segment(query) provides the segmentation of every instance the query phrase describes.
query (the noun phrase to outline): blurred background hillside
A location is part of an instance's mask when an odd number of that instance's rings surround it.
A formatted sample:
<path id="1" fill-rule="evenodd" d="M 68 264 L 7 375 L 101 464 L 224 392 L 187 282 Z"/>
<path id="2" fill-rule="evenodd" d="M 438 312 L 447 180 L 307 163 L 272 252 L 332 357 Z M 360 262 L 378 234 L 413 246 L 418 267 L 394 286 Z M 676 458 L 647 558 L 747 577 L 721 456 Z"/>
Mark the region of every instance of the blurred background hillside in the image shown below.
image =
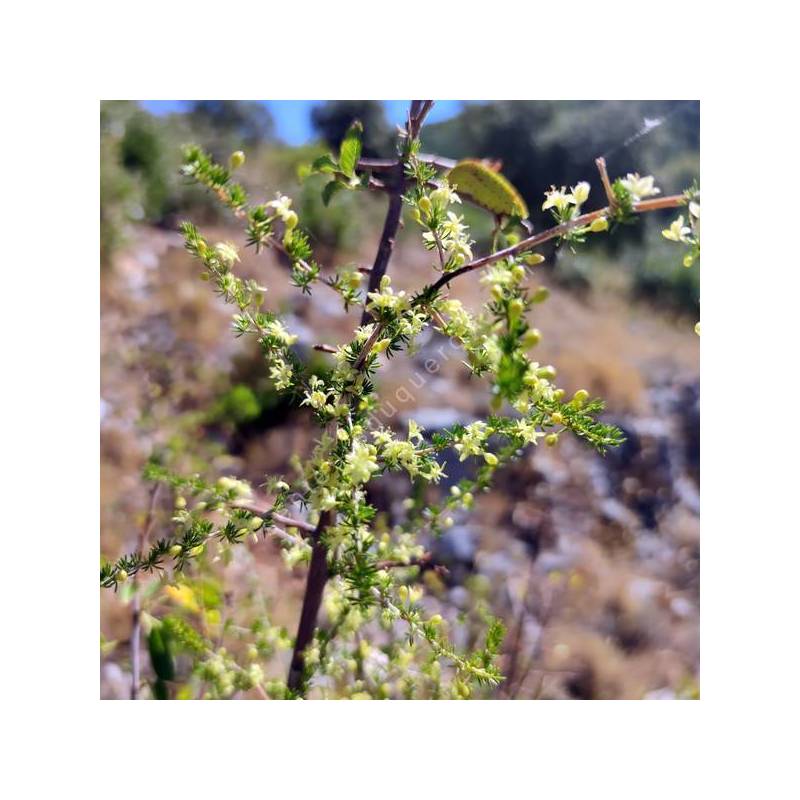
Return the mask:
<path id="1" fill-rule="evenodd" d="M 633 227 L 589 240 L 577 255 L 550 247 L 536 277 L 551 290 L 551 300 L 535 309 L 534 322 L 544 335 L 535 358 L 559 367 L 558 383 L 569 392 L 583 387 L 608 399 L 607 418 L 624 428 L 628 442 L 602 459 L 571 439 L 553 450 L 537 449 L 500 475 L 497 487 L 433 546 L 450 571 L 447 579 L 427 588 L 438 612 L 453 621 L 483 600 L 508 624 L 504 670 L 509 679 L 493 696 L 528 698 L 664 698 L 697 696 L 699 654 L 699 344 L 692 327 L 699 316 L 699 269 L 681 267 L 679 250 L 659 234 L 674 216 L 669 211 L 646 215 Z M 256 197 L 270 198 L 278 191 L 290 195 L 325 273 L 348 264 L 371 264 L 385 213 L 385 198 L 371 193 L 340 192 L 325 209 L 319 176 L 306 177 L 305 165 L 337 144 L 354 117 L 365 123 L 365 156 L 391 156 L 406 104 L 399 101 L 144 102 L 110 101 L 101 105 L 102 551 L 110 558 L 133 548 L 148 500 L 139 472 L 151 452 L 166 453 L 177 467 L 217 474 L 236 474 L 260 484 L 265 472 L 291 474 L 290 454 L 308 454 L 315 432 L 307 412 L 274 395 L 256 348 L 230 334 L 229 311 L 198 278 L 176 232 L 179 221 L 191 217 L 211 239 L 245 244 L 242 229 L 210 196 L 179 177 L 180 144 L 198 142 L 224 162 L 235 149 L 248 153 L 241 180 Z M 604 154 L 612 177 L 631 172 L 652 174 L 664 194 L 679 193 L 699 177 L 699 103 L 692 101 L 441 102 L 422 133 L 423 150 L 451 158 L 484 157 L 503 162 L 502 171 L 524 195 L 537 230 L 548 224 L 540 209 L 545 189 L 588 179 L 593 186 L 587 210 L 603 203 L 594 158 Z M 396 426 L 414 416 L 429 430 L 486 415 L 490 398 L 481 382 L 468 380 L 457 353 L 409 399 L 399 402 L 396 394 L 444 342 L 432 336 L 414 358 L 396 358 L 378 390 L 397 407 Z M 327 355 L 311 351 L 312 344 L 344 342 L 357 324 L 357 309 L 344 316 L 335 296 L 320 286 L 310 301 L 288 285 L 285 265 L 272 253 L 246 251 L 240 269 L 268 287 L 267 306 L 289 316 L 301 351 L 325 370 Z M 288 574 L 273 543 L 261 542 L 219 576 L 218 604 L 238 574 L 258 577 L 258 590 L 274 618 L 294 632 L 305 575 L 302 566 Z M 104 697 L 127 695 L 129 615 L 124 596 L 102 595 L 102 631 L 106 643 L 102 666 Z M 401 232 L 390 272 L 399 288 L 419 289 L 434 273 L 411 220 Z M 379 480 L 373 499 L 389 526 L 410 489 L 396 475 Z M 463 206 L 480 254 L 486 251 L 491 222 L 481 211 Z M 452 292 L 473 308 L 482 302 L 479 282 L 464 281 Z M 157 526 L 169 524 L 169 497 L 156 503 Z M 450 482 L 459 480 L 459 465 L 449 464 Z"/>

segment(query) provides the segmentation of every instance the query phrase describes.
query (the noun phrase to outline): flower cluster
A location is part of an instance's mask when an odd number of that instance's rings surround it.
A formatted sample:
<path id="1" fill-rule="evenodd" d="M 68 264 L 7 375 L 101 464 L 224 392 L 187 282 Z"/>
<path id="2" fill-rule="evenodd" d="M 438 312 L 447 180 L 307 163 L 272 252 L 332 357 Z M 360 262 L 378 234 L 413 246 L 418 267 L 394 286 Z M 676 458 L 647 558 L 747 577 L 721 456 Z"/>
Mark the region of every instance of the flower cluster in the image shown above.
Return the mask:
<path id="1" fill-rule="evenodd" d="M 545 200 L 542 206 L 542 210 L 552 209 L 554 214 L 559 221 L 565 221 L 579 215 L 581 206 L 588 198 L 590 191 L 590 183 L 582 181 L 571 188 L 569 194 L 563 185 L 560 189 L 553 186 L 549 191 L 545 192 Z"/>
<path id="2" fill-rule="evenodd" d="M 380 315 L 384 312 L 391 312 L 398 313 L 408 308 L 411 299 L 407 297 L 405 290 L 395 293 L 391 286 L 391 278 L 385 274 L 380 281 L 379 291 L 368 293 L 369 302 L 366 308 Z"/>
<path id="3" fill-rule="evenodd" d="M 412 214 L 414 218 L 425 230 L 423 234 L 423 243 L 428 250 L 437 252 L 439 259 L 439 268 L 445 273 L 462 266 L 473 258 L 472 245 L 474 244 L 469 235 L 469 228 L 463 223 L 463 218 L 450 209 L 450 205 L 461 204 L 461 199 L 444 178 L 437 188 L 432 190 L 421 188 L 415 197 L 409 199 L 413 209 Z"/>
<path id="4" fill-rule="evenodd" d="M 699 257 L 700 249 L 700 211 L 699 192 L 687 192 L 688 219 L 682 214 L 677 217 L 668 228 L 662 231 L 662 235 L 668 240 L 685 245 L 688 249 L 683 260 L 683 265 L 688 268 L 692 266 L 695 261 Z"/>

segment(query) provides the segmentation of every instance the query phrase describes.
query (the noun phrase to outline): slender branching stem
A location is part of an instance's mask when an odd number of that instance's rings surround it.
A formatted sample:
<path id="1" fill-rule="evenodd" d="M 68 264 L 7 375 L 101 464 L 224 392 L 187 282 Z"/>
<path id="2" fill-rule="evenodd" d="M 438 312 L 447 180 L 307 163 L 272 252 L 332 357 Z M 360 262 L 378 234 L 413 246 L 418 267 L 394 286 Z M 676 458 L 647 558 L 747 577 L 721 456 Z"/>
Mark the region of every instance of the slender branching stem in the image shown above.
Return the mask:
<path id="1" fill-rule="evenodd" d="M 130 698 L 134 700 L 138 699 L 141 676 L 141 596 L 139 590 L 139 576 L 134 574 L 134 591 L 132 601 L 132 620 L 130 644 L 131 660 L 131 685 Z M 137 538 L 137 544 L 139 552 L 144 552 L 146 548 L 153 522 L 154 512 L 160 485 L 156 483 L 151 488 L 148 509 Z"/>
<path id="2" fill-rule="evenodd" d="M 491 264 L 533 249 L 547 241 L 564 235 L 574 228 L 590 224 L 593 220 L 614 214 L 612 207 L 605 207 L 600 209 L 584 214 L 527 238 L 514 245 L 475 260 L 457 269 L 443 275 L 433 284 L 433 289 L 438 290 L 447 285 L 455 278 Z M 635 213 L 645 213 L 662 209 L 678 207 L 685 204 L 687 199 L 682 195 L 673 195 L 634 203 L 631 210 Z"/>
<path id="3" fill-rule="evenodd" d="M 335 511 L 325 511 L 321 515 L 313 536 L 312 553 L 299 624 L 287 681 L 290 692 L 303 695 L 305 688 L 306 671 L 304 654 L 315 633 L 320 605 L 329 574 L 324 536 L 326 528 L 335 523 Z M 405 160 L 402 156 L 392 165 L 386 180 L 386 185 L 389 190 L 389 205 L 375 259 L 369 275 L 369 292 L 378 291 L 392 255 L 402 212 L 402 196 L 405 186 Z M 430 100 L 413 100 L 409 111 L 406 133 L 410 139 L 417 139 L 424 120 L 434 103 Z M 373 346 L 382 332 L 382 324 L 377 324 L 366 342 L 354 366 L 356 372 L 362 369 Z M 361 321 L 362 326 L 374 319 L 365 306 Z"/>
<path id="4" fill-rule="evenodd" d="M 595 162 L 600 174 L 602 184 L 608 201 L 609 207 L 613 209 L 617 207 L 617 202 L 607 171 L 605 158 L 601 157 L 598 157 Z"/>

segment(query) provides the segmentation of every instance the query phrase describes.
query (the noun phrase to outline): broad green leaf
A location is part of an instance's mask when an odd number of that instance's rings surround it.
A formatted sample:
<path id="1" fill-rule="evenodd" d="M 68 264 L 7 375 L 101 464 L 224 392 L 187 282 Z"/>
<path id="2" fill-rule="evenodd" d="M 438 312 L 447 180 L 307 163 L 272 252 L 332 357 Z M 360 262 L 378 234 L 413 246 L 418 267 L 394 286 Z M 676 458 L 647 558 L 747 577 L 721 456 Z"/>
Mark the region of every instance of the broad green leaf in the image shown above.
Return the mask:
<path id="1" fill-rule="evenodd" d="M 311 172 L 332 173 L 339 169 L 339 165 L 328 154 L 324 154 L 314 160 L 311 165 Z"/>
<path id="2" fill-rule="evenodd" d="M 328 206 L 331 200 L 336 193 L 345 188 L 345 185 L 334 179 L 325 185 L 322 192 L 322 199 L 325 206 Z"/>
<path id="3" fill-rule="evenodd" d="M 528 216 L 528 209 L 520 194 L 506 178 L 479 160 L 468 159 L 459 162 L 447 175 L 449 183 L 455 187 L 457 192 L 467 197 L 480 206 L 496 214 L 514 215 L 526 220 Z"/>
<path id="4" fill-rule="evenodd" d="M 356 120 L 350 126 L 341 144 L 340 149 L 339 166 L 342 172 L 349 177 L 353 177 L 362 150 L 361 137 L 363 127 L 360 121 Z"/>

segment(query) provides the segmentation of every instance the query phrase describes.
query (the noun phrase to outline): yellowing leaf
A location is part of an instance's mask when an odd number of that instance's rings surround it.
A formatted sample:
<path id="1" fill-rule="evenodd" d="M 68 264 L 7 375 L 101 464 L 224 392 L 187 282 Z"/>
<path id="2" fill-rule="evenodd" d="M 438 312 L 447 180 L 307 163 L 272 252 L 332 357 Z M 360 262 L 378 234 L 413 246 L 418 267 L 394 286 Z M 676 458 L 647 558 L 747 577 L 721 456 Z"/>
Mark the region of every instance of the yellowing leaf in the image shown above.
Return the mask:
<path id="1" fill-rule="evenodd" d="M 519 193 L 503 175 L 493 170 L 483 162 L 471 158 L 459 162 L 447 175 L 450 185 L 455 187 L 458 194 L 466 197 L 478 205 L 498 215 L 503 214 L 509 216 L 516 215 L 523 219 L 527 218 L 529 214 L 527 206 Z"/>
<path id="2" fill-rule="evenodd" d="M 212 626 L 218 626 L 221 622 L 221 615 L 218 609 L 210 609 L 205 612 L 205 620 L 207 625 Z"/>
<path id="3" fill-rule="evenodd" d="M 180 606 L 189 611 L 196 613 L 200 613 L 200 608 L 195 594 L 191 587 L 185 584 L 180 585 L 167 585 L 164 590 L 167 595 Z"/>

